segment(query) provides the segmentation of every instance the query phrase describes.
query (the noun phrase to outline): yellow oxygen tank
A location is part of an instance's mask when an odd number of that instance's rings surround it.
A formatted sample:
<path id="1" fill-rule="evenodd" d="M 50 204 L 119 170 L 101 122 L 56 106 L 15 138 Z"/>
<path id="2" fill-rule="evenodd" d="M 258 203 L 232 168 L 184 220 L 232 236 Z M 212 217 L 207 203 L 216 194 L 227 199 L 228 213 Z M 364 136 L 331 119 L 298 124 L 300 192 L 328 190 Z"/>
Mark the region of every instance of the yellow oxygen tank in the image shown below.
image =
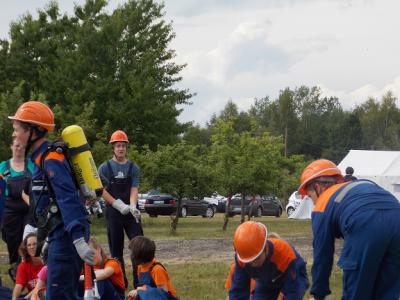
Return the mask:
<path id="1" fill-rule="evenodd" d="M 86 199 L 95 199 L 101 196 L 103 188 L 98 171 L 96 166 L 85 135 L 83 130 L 80 126 L 72 125 L 65 128 L 62 132 L 61 136 L 63 141 L 67 143 L 70 155 L 71 156 L 70 161 L 71 164 L 81 191 Z"/>

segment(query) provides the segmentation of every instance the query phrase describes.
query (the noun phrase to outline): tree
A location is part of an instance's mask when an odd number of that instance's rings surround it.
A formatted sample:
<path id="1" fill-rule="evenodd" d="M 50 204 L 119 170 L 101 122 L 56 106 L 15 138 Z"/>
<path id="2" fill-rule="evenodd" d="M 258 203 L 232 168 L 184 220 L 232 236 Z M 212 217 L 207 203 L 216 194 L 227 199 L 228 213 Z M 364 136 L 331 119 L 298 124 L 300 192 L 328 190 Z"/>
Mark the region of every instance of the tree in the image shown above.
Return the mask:
<path id="1" fill-rule="evenodd" d="M 282 167 L 284 161 L 282 154 L 283 145 L 280 138 L 271 136 L 267 131 L 261 135 L 256 135 L 256 126 L 250 131 L 238 133 L 233 128 L 235 120 L 232 118 L 226 122 L 221 119 L 218 120 L 211 138 L 212 142 L 209 161 L 215 167 L 215 173 L 214 177 L 218 180 L 219 185 L 224 186 L 228 195 L 228 204 L 225 215 L 223 230 L 226 230 L 229 214 L 229 201 L 233 194 L 238 192 L 242 194 L 242 223 L 244 220 L 244 212 L 243 205 L 244 197 L 249 194 L 252 195 L 259 194 L 269 191 L 277 191 L 280 184 Z"/>
<path id="2" fill-rule="evenodd" d="M 206 147 L 195 145 L 190 145 L 184 142 L 181 142 L 173 145 L 159 146 L 156 152 L 147 149 L 141 156 L 142 161 L 141 166 L 142 172 L 142 176 L 146 177 L 147 185 L 153 187 L 159 187 L 162 191 L 166 191 L 175 195 L 179 199 L 175 216 L 171 218 L 171 231 L 175 232 L 177 227 L 181 209 L 181 204 L 184 197 L 202 196 L 211 193 L 212 188 L 209 183 L 212 181 L 202 160 L 205 156 Z"/>
<path id="3" fill-rule="evenodd" d="M 27 14 L 10 26 L 10 41 L 0 41 L 0 93 L 10 93 L 17 86 L 21 86 L 20 96 L 22 100 L 32 99 L 32 95 L 43 95 L 51 107 L 59 107 L 56 117 L 59 129 L 75 123 L 80 124 L 82 108 L 85 104 L 92 103 L 90 119 L 94 132 L 114 131 L 120 129 L 126 131 L 132 142 L 141 147 L 147 144 L 154 150 L 158 144 L 176 143 L 186 124 L 180 124 L 177 119 L 182 110 L 177 108 L 177 104 L 189 104 L 190 91 L 177 89 L 176 85 L 181 79 L 179 74 L 185 66 L 174 63 L 175 51 L 169 47 L 175 35 L 171 23 L 166 23 L 163 17 L 163 5 L 151 0 L 129 0 L 109 14 L 105 9 L 107 0 L 87 0 L 83 5 L 75 7 L 74 15 L 70 16 L 60 14 L 57 2 L 50 2 L 44 9 L 40 10 L 36 19 Z M 92 145 L 98 136 L 89 134 L 89 141 Z"/>

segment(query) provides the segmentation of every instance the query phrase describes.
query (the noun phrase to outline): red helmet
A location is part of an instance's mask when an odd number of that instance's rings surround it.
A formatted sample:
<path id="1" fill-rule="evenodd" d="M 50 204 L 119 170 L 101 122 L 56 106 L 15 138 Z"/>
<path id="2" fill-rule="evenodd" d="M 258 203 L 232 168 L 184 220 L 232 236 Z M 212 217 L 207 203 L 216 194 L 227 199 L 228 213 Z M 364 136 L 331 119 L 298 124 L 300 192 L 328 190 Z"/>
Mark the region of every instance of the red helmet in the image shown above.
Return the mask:
<path id="1" fill-rule="evenodd" d="M 300 185 L 298 190 L 301 195 L 306 195 L 306 187 L 311 181 L 320 177 L 327 176 L 333 176 L 343 178 L 341 172 L 333 162 L 325 159 L 319 159 L 309 164 L 303 171 L 300 178 Z"/>
<path id="2" fill-rule="evenodd" d="M 17 110 L 14 116 L 7 117 L 12 120 L 15 120 L 30 124 L 36 125 L 45 129 L 49 132 L 54 131 L 55 124 L 54 123 L 54 115 L 52 111 L 48 106 L 41 102 L 35 101 L 29 101 L 22 104 Z"/>
<path id="3" fill-rule="evenodd" d="M 261 254 L 265 247 L 267 240 L 267 229 L 265 225 L 259 222 L 252 221 L 248 221 L 239 225 L 235 232 L 234 237 L 234 246 L 238 260 L 244 263 L 249 263 L 253 261 Z"/>
<path id="4" fill-rule="evenodd" d="M 110 139 L 109 144 L 112 144 L 116 142 L 124 142 L 129 143 L 128 137 L 125 132 L 121 130 L 117 130 L 112 134 Z"/>

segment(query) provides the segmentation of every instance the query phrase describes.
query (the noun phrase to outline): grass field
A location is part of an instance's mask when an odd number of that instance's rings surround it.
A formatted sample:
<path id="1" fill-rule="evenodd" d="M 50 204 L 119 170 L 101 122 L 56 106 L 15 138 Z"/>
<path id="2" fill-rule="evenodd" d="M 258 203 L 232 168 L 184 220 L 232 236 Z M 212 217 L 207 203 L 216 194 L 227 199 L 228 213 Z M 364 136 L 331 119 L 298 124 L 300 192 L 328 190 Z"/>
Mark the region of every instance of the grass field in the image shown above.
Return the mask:
<path id="1" fill-rule="evenodd" d="M 198 253 L 193 251 L 190 261 L 183 259 L 180 261 L 178 256 L 173 262 L 168 260 L 162 261 L 165 265 L 169 272 L 180 297 L 183 300 L 225 299 L 226 295 L 224 288 L 224 284 L 229 267 L 231 263 L 231 259 L 224 259 L 219 261 L 214 259 L 196 259 Z M 240 217 L 231 218 L 226 232 L 222 231 L 223 217 L 220 213 L 211 219 L 206 219 L 199 217 L 190 217 L 179 220 L 178 228 L 176 234 L 171 234 L 169 225 L 170 219 L 167 217 L 149 218 L 145 213 L 142 220 L 145 235 L 148 237 L 157 241 L 170 241 L 173 246 L 175 240 L 224 239 L 231 239 L 235 229 L 240 221 Z M 292 220 L 282 216 L 281 218 L 269 217 L 256 218 L 256 220 L 263 222 L 267 227 L 270 232 L 277 232 L 284 238 L 294 241 L 295 246 L 297 247 L 296 241 L 306 241 L 307 247 L 311 240 L 311 225 L 309 220 Z M 326 299 L 341 299 L 341 271 L 335 264 L 331 278 L 331 286 L 332 294 Z M 91 230 L 93 235 L 102 243 L 107 244 L 106 226 L 103 218 L 93 218 Z M 7 265 L 1 264 L 0 271 L 7 286 L 12 285 L 6 275 Z M 312 259 L 308 258 L 307 260 L 310 281 L 310 268 L 312 264 Z M 4 243 L 0 243 L 0 249 L 4 254 L 5 248 Z M 129 278 L 132 278 L 129 270 Z M 308 299 L 309 295 L 304 298 Z"/>

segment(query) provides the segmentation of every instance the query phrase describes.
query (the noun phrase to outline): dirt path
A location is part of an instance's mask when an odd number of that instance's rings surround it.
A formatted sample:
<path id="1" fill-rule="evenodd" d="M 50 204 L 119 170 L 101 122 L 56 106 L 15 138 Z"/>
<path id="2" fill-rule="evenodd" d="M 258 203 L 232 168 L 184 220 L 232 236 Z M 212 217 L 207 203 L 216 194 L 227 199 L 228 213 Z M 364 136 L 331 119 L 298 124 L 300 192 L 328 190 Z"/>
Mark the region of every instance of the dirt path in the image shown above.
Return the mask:
<path id="1" fill-rule="evenodd" d="M 189 262 L 216 261 L 231 261 L 233 258 L 233 248 L 232 239 L 215 238 L 215 239 L 182 240 L 160 240 L 156 241 L 157 253 L 157 258 L 161 261 L 167 263 L 181 264 Z M 309 238 L 288 238 L 287 240 L 292 243 L 303 258 L 308 262 L 312 261 L 312 240 Z M 8 260 L 8 254 L 5 252 L 0 252 L 0 264 L 7 264 Z M 127 242 L 126 241 L 124 256 L 126 257 L 126 261 L 129 261 L 129 255 Z M 337 256 L 342 246 L 342 242 L 337 240 L 336 255 Z M 105 249 L 109 249 L 107 245 L 103 245 Z"/>
<path id="2" fill-rule="evenodd" d="M 190 262 L 215 261 L 232 261 L 234 253 L 232 243 L 232 239 L 225 239 L 217 238 L 215 239 L 181 240 L 162 240 L 156 241 L 157 253 L 157 258 L 161 261 L 167 263 L 173 263 L 178 264 Z M 286 239 L 292 243 L 303 258 L 308 262 L 312 262 L 312 240 L 309 238 L 290 238 Z M 338 241 L 336 246 L 336 260 L 342 246 L 342 242 Z M 128 251 L 125 251 L 124 255 L 128 258 L 129 256 Z"/>

